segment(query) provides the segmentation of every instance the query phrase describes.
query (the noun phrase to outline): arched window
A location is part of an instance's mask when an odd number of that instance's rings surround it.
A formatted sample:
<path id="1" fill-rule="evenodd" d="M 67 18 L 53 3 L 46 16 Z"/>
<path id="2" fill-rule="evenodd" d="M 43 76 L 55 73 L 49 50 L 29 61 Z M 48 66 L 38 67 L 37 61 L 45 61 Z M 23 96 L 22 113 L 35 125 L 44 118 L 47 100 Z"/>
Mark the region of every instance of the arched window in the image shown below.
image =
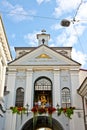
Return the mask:
<path id="1" fill-rule="evenodd" d="M 22 107 L 24 103 L 24 89 L 22 88 L 18 88 L 16 91 L 16 99 L 15 106 L 20 107 Z"/>
<path id="2" fill-rule="evenodd" d="M 70 89 L 66 87 L 62 89 L 62 107 L 70 107 L 71 106 L 71 102 Z"/>
<path id="3" fill-rule="evenodd" d="M 37 103 L 41 102 L 41 105 L 44 106 L 47 104 L 45 103 L 52 105 L 52 83 L 50 79 L 46 77 L 40 77 L 35 81 L 34 86 L 34 105 Z"/>
<path id="4" fill-rule="evenodd" d="M 51 85 L 52 87 L 51 82 L 51 81 L 44 77 L 42 78 L 37 80 L 35 84 L 35 90 L 51 90 Z"/>

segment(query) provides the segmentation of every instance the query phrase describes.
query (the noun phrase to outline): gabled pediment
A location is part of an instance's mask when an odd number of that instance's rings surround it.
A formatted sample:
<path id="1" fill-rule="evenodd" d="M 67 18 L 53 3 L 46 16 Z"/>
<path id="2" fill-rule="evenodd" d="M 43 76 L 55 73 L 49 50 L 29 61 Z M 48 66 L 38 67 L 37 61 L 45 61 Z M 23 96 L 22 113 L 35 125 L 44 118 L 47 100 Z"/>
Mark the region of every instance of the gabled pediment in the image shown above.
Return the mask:
<path id="1" fill-rule="evenodd" d="M 18 58 L 8 64 L 11 65 L 26 65 L 24 66 L 29 65 L 80 65 L 80 64 L 65 56 L 64 56 L 56 51 L 53 50 L 49 47 L 45 45 L 42 45 L 32 51 L 24 55 L 19 58 Z"/>

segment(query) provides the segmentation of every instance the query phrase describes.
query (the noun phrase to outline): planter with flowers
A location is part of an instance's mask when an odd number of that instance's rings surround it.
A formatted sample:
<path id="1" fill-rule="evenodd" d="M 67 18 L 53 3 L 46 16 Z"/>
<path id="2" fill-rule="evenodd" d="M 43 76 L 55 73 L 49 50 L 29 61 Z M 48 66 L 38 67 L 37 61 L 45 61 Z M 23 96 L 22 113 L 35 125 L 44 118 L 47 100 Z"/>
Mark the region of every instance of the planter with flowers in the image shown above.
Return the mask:
<path id="1" fill-rule="evenodd" d="M 58 110 L 58 116 L 60 116 L 63 112 L 64 115 L 70 119 L 73 119 L 71 117 L 74 113 L 75 107 L 71 107 L 67 108 L 58 108 L 57 112 Z"/>
<path id="2" fill-rule="evenodd" d="M 26 113 L 27 109 L 24 107 L 18 107 L 14 106 L 16 107 L 10 107 L 10 109 L 14 115 L 15 113 L 21 115 L 21 123 L 22 121 L 22 115 Z"/>
<path id="3" fill-rule="evenodd" d="M 49 108 L 45 107 L 39 107 L 35 106 L 30 110 L 32 111 L 34 115 L 39 114 L 44 114 L 48 113 L 48 115 L 53 115 L 51 114 L 57 110 L 53 107 L 47 107 Z"/>
<path id="4" fill-rule="evenodd" d="M 14 106 L 16 107 L 10 107 L 10 109 L 14 115 L 16 112 L 17 114 L 21 114 L 26 112 L 28 110 L 24 107 L 18 107 Z"/>

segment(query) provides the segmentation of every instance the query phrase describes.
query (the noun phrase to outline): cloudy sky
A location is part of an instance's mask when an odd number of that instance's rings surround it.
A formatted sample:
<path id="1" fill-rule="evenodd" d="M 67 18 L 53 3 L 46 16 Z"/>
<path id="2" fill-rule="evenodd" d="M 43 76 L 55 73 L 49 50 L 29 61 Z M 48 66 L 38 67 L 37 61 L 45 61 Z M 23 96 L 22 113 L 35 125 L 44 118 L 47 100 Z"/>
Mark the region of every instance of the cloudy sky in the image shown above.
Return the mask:
<path id="1" fill-rule="evenodd" d="M 87 0 L 30 0 L 3 0 L 1 1 L 0 2 L 0 13 L 1 13 L 4 25 L 8 40 L 11 50 L 14 59 L 15 56 L 14 47 L 21 47 L 34 46 L 38 46 L 38 43 L 36 38 L 36 34 L 41 32 L 42 29 L 45 29 L 47 33 L 51 35 L 51 38 L 49 42 L 49 46 L 57 46 L 62 47 L 62 46 L 66 47 L 66 46 L 74 48 L 72 50 L 72 58 L 82 64 L 82 68 L 85 69 L 87 69 L 87 22 Z M 66 19 L 70 21 L 70 26 L 68 27 L 64 27 L 60 24 L 63 19 Z M 75 22 L 74 20 L 75 18 Z"/>

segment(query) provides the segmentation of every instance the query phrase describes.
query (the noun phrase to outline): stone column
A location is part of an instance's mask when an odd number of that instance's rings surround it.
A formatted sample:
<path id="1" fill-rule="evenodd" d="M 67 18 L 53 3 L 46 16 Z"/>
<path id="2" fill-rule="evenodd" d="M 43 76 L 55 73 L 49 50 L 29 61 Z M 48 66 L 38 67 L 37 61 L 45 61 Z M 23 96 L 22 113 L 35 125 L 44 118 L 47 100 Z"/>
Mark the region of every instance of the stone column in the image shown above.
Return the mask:
<path id="1" fill-rule="evenodd" d="M 30 70 L 28 69 L 26 73 L 26 82 L 25 95 L 25 105 L 28 104 L 30 109 L 32 107 L 33 99 L 32 101 L 33 95 L 33 88 L 32 79 L 32 75 L 33 73 L 31 69 Z"/>
<path id="2" fill-rule="evenodd" d="M 54 77 L 53 90 L 53 106 L 56 107 L 57 103 L 60 105 L 60 74 L 58 69 L 56 70 L 54 70 Z"/>

